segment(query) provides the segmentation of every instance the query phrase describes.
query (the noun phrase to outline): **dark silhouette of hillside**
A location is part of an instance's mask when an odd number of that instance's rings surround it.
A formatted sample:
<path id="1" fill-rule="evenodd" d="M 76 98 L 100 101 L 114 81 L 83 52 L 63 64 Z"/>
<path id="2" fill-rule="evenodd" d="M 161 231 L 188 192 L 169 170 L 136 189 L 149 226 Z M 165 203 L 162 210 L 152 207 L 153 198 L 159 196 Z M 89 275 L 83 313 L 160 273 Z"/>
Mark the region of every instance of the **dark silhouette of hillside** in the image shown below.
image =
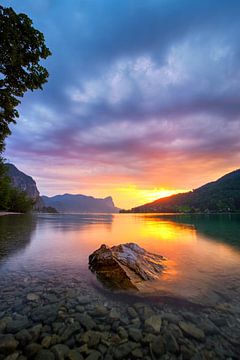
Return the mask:
<path id="1" fill-rule="evenodd" d="M 240 169 L 239 169 L 225 175 L 217 180 L 204 185 L 190 192 L 178 194 L 164 198 L 159 199 L 153 202 L 149 203 L 134 208 L 129 212 L 183 212 L 187 213 L 198 212 L 236 212 L 240 211 Z"/>

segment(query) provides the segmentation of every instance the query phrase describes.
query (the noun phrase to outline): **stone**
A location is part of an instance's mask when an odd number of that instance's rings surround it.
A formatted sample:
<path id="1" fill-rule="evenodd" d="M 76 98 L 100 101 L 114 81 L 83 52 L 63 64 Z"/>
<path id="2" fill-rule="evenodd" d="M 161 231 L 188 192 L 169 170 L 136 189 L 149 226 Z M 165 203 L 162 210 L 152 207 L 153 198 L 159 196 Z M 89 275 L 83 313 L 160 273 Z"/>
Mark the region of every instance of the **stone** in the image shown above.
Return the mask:
<path id="1" fill-rule="evenodd" d="M 192 360 L 193 356 L 195 355 L 196 351 L 191 348 L 190 348 L 185 345 L 181 345 L 180 352 L 182 355 L 184 360 Z"/>
<path id="2" fill-rule="evenodd" d="M 28 360 L 26 359 L 28 358 L 23 355 L 18 355 L 20 356 L 16 359 L 21 360 Z"/>
<path id="3" fill-rule="evenodd" d="M 130 322 L 128 317 L 126 315 L 122 314 L 119 320 L 120 320 L 121 324 L 123 324 L 125 327 L 125 325 L 129 325 Z"/>
<path id="4" fill-rule="evenodd" d="M 199 317 L 197 316 L 198 315 L 188 311 L 182 311 L 181 314 L 185 320 L 191 323 L 194 323 L 196 326 L 199 322 Z"/>
<path id="5" fill-rule="evenodd" d="M 52 305 L 52 304 L 50 305 L 40 306 L 33 310 L 31 316 L 32 320 L 36 322 L 42 322 L 46 324 L 50 324 L 56 320 L 58 313 L 58 305 Z"/>
<path id="6" fill-rule="evenodd" d="M 180 320 L 180 317 L 179 316 L 172 313 L 163 313 L 161 314 L 162 318 L 162 319 L 166 320 L 171 323 L 178 324 Z"/>
<path id="7" fill-rule="evenodd" d="M 142 340 L 142 341 L 144 344 L 148 344 L 154 342 L 157 338 L 157 336 L 153 334 L 149 333 L 147 333 Z"/>
<path id="8" fill-rule="evenodd" d="M 45 294 L 44 297 L 49 303 L 57 303 L 58 299 L 58 298 L 55 294 L 51 293 L 49 294 Z"/>
<path id="9" fill-rule="evenodd" d="M 169 332 L 171 332 L 174 337 L 177 338 L 183 337 L 183 333 L 181 329 L 180 329 L 178 325 L 172 324 L 168 324 L 168 327 L 167 328 Z"/>
<path id="10" fill-rule="evenodd" d="M 165 345 L 164 338 L 160 335 L 158 336 L 154 339 L 154 340 L 151 345 L 151 347 L 155 355 L 159 356 L 164 354 L 165 352 Z"/>
<path id="11" fill-rule="evenodd" d="M 175 354 L 179 353 L 179 346 L 174 336 L 169 332 L 168 331 L 165 335 L 164 333 L 164 341 L 166 346 L 166 350 L 171 353 Z"/>
<path id="12" fill-rule="evenodd" d="M 33 301 L 34 302 L 39 300 L 39 295 L 35 293 L 28 293 L 27 296 L 27 300 L 29 301 Z"/>
<path id="13" fill-rule="evenodd" d="M 180 321 L 179 324 L 179 326 L 183 332 L 184 332 L 186 336 L 188 336 L 197 340 L 203 341 L 205 337 L 203 330 L 202 330 L 195 325 L 191 323 L 182 321 Z"/>
<path id="14" fill-rule="evenodd" d="M 53 331 L 55 334 L 64 329 L 64 326 L 65 324 L 61 322 L 56 322 L 52 323 L 52 325 Z"/>
<path id="15" fill-rule="evenodd" d="M 99 332 L 89 330 L 81 335 L 81 338 L 80 338 L 82 342 L 87 344 L 89 348 L 91 348 L 95 347 L 99 344 L 101 337 L 101 333 Z"/>
<path id="16" fill-rule="evenodd" d="M 95 350 L 96 351 L 93 351 L 87 356 L 85 360 L 98 360 L 102 358 L 102 357 L 101 353 Z"/>
<path id="17" fill-rule="evenodd" d="M 46 349 L 50 348 L 52 340 L 52 337 L 50 336 L 45 336 L 42 340 L 41 344 L 43 348 L 48 348 Z"/>
<path id="18" fill-rule="evenodd" d="M 77 300 L 80 305 L 85 305 L 91 303 L 91 298 L 88 296 L 79 296 L 78 295 Z"/>
<path id="19" fill-rule="evenodd" d="M 54 346 L 51 349 L 52 353 L 55 355 L 55 359 L 58 360 L 64 360 L 65 356 L 69 351 L 69 347 L 63 344 L 58 344 Z"/>
<path id="20" fill-rule="evenodd" d="M 95 272 L 99 280 L 108 287 L 116 289 L 130 289 L 141 290 L 141 283 L 147 280 L 155 280 L 159 278 L 164 268 L 164 259 L 162 256 L 150 253 L 134 243 L 128 243 L 110 247 L 103 245 L 89 256 L 89 266 L 91 271 Z"/>
<path id="21" fill-rule="evenodd" d="M 138 313 L 136 311 L 133 307 L 128 307 L 127 310 L 128 315 L 132 318 L 134 318 L 138 317 Z"/>
<path id="22" fill-rule="evenodd" d="M 74 322 L 74 323 L 69 325 L 64 331 L 62 334 L 61 339 L 62 337 L 62 341 L 66 341 L 67 340 L 73 335 L 78 332 L 81 328 L 80 324 L 78 322 Z"/>
<path id="23" fill-rule="evenodd" d="M 26 346 L 25 350 L 25 354 L 26 354 L 28 358 L 34 357 L 42 348 L 42 346 L 40 344 L 36 343 L 30 343 L 30 344 Z"/>
<path id="24" fill-rule="evenodd" d="M 140 315 L 142 319 L 145 319 L 150 317 L 154 315 L 155 313 L 151 307 L 149 306 L 144 306 L 140 311 Z"/>
<path id="25" fill-rule="evenodd" d="M 33 340 L 35 341 L 39 338 L 42 328 L 42 324 L 38 324 L 29 329 L 28 330 Z"/>
<path id="26" fill-rule="evenodd" d="M 102 355 L 106 354 L 107 350 L 107 347 L 105 345 L 101 344 L 99 344 L 98 347 L 98 351 L 100 351 Z"/>
<path id="27" fill-rule="evenodd" d="M 15 338 L 19 341 L 22 346 L 26 346 L 26 344 L 30 342 L 32 338 L 28 330 L 24 329 L 22 329 L 22 330 L 18 332 L 15 336 Z"/>
<path id="28" fill-rule="evenodd" d="M 117 359 L 125 359 L 138 345 L 136 343 L 132 342 L 127 342 L 118 346 L 114 349 L 114 358 Z"/>
<path id="29" fill-rule="evenodd" d="M 85 314 L 77 314 L 76 317 L 79 322 L 86 330 L 90 330 L 95 327 L 96 327 L 96 323 L 93 320 L 88 314 L 84 313 Z"/>
<path id="30" fill-rule="evenodd" d="M 141 341 L 142 337 L 142 333 L 139 329 L 135 328 L 131 328 L 131 326 L 128 331 L 129 335 L 130 338 L 136 342 L 137 342 Z"/>
<path id="31" fill-rule="evenodd" d="M 1 319 L 0 322 L 0 332 L 3 332 L 6 328 L 8 323 L 12 321 L 12 318 L 10 317 L 5 317 Z"/>
<path id="32" fill-rule="evenodd" d="M 222 327 L 227 325 L 227 321 L 225 317 L 216 315 L 212 315 L 211 314 L 210 319 L 217 327 Z"/>
<path id="33" fill-rule="evenodd" d="M 138 358 L 143 358 L 143 353 L 141 349 L 139 348 L 135 348 L 137 349 L 134 349 L 131 353 L 133 357 Z"/>
<path id="34" fill-rule="evenodd" d="M 152 331 L 158 333 L 159 333 L 161 328 L 162 320 L 160 315 L 154 315 L 152 316 L 151 316 L 145 320 L 145 328 L 148 329 L 150 330 L 148 331 Z"/>
<path id="35" fill-rule="evenodd" d="M 4 358 L 4 360 L 15 360 L 19 358 L 19 353 L 17 352 L 13 352 L 15 353 L 11 354 Z"/>
<path id="36" fill-rule="evenodd" d="M 0 354 L 4 354 L 6 355 L 10 354 L 14 352 L 18 346 L 19 342 L 15 339 L 13 335 L 9 334 L 5 334 L 0 336 Z"/>
<path id="37" fill-rule="evenodd" d="M 51 351 L 43 349 L 44 350 L 39 351 L 37 355 L 34 360 L 55 360 L 55 356 L 54 355 Z"/>
<path id="38" fill-rule="evenodd" d="M 118 334 L 112 334 L 109 340 L 110 340 L 111 344 L 115 344 L 117 345 L 123 342 L 121 338 L 120 338 Z M 106 345 L 106 342 L 105 343 Z"/>
<path id="39" fill-rule="evenodd" d="M 133 319 L 132 320 L 130 326 L 132 326 L 136 328 L 140 328 L 141 324 L 141 322 L 139 318 L 135 318 Z"/>
<path id="40" fill-rule="evenodd" d="M 126 329 L 120 326 L 118 329 L 118 333 L 120 337 L 120 338 L 124 339 L 128 338 L 128 334 L 126 330 L 124 330 Z"/>
<path id="41" fill-rule="evenodd" d="M 204 332 L 207 335 L 215 335 L 220 333 L 220 332 L 216 325 L 210 320 L 208 319 L 206 319 L 200 323 L 199 326 Z"/>
<path id="42" fill-rule="evenodd" d="M 52 346 L 57 344 L 61 342 L 61 339 L 59 335 L 55 334 L 54 333 L 51 337 L 51 344 Z"/>
<path id="43" fill-rule="evenodd" d="M 85 311 L 85 307 L 81 305 L 77 305 L 76 307 L 76 311 L 82 313 Z"/>
<path id="44" fill-rule="evenodd" d="M 117 309 L 113 308 L 113 310 L 112 308 L 109 314 L 109 318 L 112 320 L 118 320 L 121 316 L 121 315 Z"/>
<path id="45" fill-rule="evenodd" d="M 93 315 L 96 317 L 105 317 L 109 312 L 109 310 L 103 305 L 96 305 L 93 311 Z"/>
<path id="46" fill-rule="evenodd" d="M 78 349 L 80 353 L 88 354 L 89 352 L 89 350 L 87 344 L 85 344 L 80 347 Z"/>
<path id="47" fill-rule="evenodd" d="M 83 358 L 81 354 L 76 350 L 70 350 L 65 357 L 66 360 L 83 360 Z"/>
<path id="48" fill-rule="evenodd" d="M 25 328 L 29 327 L 29 321 L 27 317 L 22 317 L 22 318 L 8 322 L 6 329 L 7 332 L 10 333 L 14 334 Z"/>
<path id="49" fill-rule="evenodd" d="M 135 302 L 133 306 L 135 310 L 139 313 L 140 313 L 142 309 L 146 306 L 145 303 L 139 302 Z"/>

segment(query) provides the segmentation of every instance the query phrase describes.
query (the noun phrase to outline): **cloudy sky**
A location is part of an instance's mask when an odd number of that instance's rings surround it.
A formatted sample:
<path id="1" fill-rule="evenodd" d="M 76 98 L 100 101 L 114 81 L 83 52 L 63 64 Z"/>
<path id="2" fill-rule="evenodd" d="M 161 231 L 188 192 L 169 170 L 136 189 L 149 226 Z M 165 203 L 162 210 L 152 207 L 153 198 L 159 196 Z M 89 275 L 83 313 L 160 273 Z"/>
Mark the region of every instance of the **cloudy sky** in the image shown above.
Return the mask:
<path id="1" fill-rule="evenodd" d="M 228 172 L 240 167 L 240 0 L 120 0 L 22 0 L 2 1 L 2 5 L 10 5 L 18 12 L 24 12 L 31 17 L 35 26 L 44 33 L 47 44 L 53 55 L 44 63 L 51 75 L 43 91 L 36 91 L 25 96 L 19 109 L 21 115 L 17 125 L 12 127 L 12 136 L 8 139 L 5 157 L 19 168 L 34 177 L 42 194 L 51 195 L 68 192 L 85 194 L 101 197 L 112 195 L 117 206 L 128 208 L 173 192 L 195 188 Z"/>

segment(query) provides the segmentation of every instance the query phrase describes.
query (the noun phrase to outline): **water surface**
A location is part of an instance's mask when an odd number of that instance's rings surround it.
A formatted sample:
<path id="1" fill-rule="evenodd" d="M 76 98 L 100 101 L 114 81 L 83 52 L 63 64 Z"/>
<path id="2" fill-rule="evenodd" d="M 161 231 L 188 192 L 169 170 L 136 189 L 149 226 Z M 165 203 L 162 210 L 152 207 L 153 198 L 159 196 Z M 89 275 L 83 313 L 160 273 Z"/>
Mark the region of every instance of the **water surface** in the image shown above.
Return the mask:
<path id="1" fill-rule="evenodd" d="M 64 279 L 64 273 L 72 271 L 90 281 L 94 279 L 88 269 L 88 255 L 104 243 L 110 246 L 128 242 L 135 242 L 149 251 L 163 255 L 167 258 L 167 267 L 160 281 L 151 285 L 155 288 L 155 294 L 168 294 L 196 301 L 220 302 L 239 297 L 240 281 L 240 215 L 179 215 L 139 214 L 104 214 L 50 215 L 43 214 L 34 216 L 18 215 L 4 216 L 0 217 L 0 280 L 5 274 L 42 272 L 50 274 L 52 270 L 57 271 Z"/>

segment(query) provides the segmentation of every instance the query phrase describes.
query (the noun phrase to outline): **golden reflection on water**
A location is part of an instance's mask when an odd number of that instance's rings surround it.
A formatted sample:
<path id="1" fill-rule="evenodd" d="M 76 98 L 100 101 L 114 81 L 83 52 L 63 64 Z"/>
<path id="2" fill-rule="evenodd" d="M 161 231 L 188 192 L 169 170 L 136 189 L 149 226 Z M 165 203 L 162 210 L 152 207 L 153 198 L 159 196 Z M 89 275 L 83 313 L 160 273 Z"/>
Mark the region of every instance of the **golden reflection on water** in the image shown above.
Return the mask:
<path id="1" fill-rule="evenodd" d="M 166 269 L 162 275 L 160 281 L 150 285 L 154 289 L 190 298 L 204 296 L 221 284 L 226 287 L 232 282 L 240 285 L 240 251 L 216 236 L 209 236 L 199 222 L 192 223 L 178 217 L 137 214 L 116 214 L 114 215 L 94 215 L 42 217 L 38 222 L 30 243 L 24 251 L 17 257 L 20 263 L 28 264 L 33 258 L 36 265 L 38 263 L 42 265 L 50 263 L 55 266 L 82 265 L 87 269 L 88 257 L 91 253 L 104 243 L 110 246 L 128 242 L 134 242 L 151 252 L 160 254 L 166 257 Z M 232 229 L 231 222 L 228 228 Z"/>
<path id="2" fill-rule="evenodd" d="M 110 246 L 121 243 L 130 242 L 135 242 L 149 251 L 163 255 L 167 258 L 166 264 L 167 266 L 161 278 L 161 281 L 151 285 L 151 289 L 160 290 L 170 294 L 174 293 L 180 296 L 188 297 L 192 298 L 206 295 L 213 287 L 217 287 L 217 282 L 224 281 L 227 274 L 233 278 L 235 275 L 240 276 L 240 253 L 227 244 L 211 239 L 199 232 L 195 226 L 191 224 L 184 224 L 172 221 L 167 217 L 160 218 L 149 215 L 115 215 L 111 227 L 100 226 L 94 225 L 84 230 L 80 236 L 87 239 L 88 249 L 92 251 L 97 248 L 101 243 L 105 243 Z M 82 248 L 82 243 L 78 245 Z"/>

